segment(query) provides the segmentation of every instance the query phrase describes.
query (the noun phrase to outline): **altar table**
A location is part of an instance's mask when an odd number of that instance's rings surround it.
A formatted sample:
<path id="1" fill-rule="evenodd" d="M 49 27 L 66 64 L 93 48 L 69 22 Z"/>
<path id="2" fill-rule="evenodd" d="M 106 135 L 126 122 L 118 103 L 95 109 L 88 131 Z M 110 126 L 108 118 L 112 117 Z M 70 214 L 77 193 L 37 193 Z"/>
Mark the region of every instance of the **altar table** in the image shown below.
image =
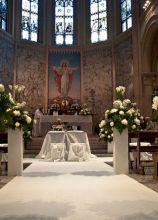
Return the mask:
<path id="1" fill-rule="evenodd" d="M 56 116 L 52 115 L 43 115 L 40 119 L 41 126 L 41 130 L 42 136 L 44 136 L 46 135 L 49 130 L 50 132 L 53 123 L 55 123 L 60 119 L 62 123 L 66 122 L 68 126 L 80 126 L 80 130 L 87 132 L 88 134 L 92 134 L 92 116 L 90 115 L 85 116 L 79 115 L 60 115 Z"/>
<path id="2" fill-rule="evenodd" d="M 37 157 L 38 158 L 45 159 L 49 161 L 83 161 L 88 160 L 91 156 L 91 154 L 89 142 L 87 135 L 87 133 L 83 131 L 49 131 L 45 137 L 41 150 Z"/>

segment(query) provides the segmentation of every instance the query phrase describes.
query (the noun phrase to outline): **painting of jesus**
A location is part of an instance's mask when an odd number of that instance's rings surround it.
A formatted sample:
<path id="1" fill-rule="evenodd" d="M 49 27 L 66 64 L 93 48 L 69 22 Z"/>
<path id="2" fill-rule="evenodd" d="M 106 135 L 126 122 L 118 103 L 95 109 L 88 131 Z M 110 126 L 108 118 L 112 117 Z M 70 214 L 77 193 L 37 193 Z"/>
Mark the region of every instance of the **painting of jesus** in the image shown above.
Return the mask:
<path id="1" fill-rule="evenodd" d="M 81 79 L 80 74 L 80 54 L 78 53 L 66 53 L 62 54 L 58 53 L 50 53 L 49 56 L 49 78 L 48 76 L 49 82 L 48 81 L 49 87 L 49 101 L 54 99 L 57 98 L 68 98 L 80 100 L 80 83 Z"/>

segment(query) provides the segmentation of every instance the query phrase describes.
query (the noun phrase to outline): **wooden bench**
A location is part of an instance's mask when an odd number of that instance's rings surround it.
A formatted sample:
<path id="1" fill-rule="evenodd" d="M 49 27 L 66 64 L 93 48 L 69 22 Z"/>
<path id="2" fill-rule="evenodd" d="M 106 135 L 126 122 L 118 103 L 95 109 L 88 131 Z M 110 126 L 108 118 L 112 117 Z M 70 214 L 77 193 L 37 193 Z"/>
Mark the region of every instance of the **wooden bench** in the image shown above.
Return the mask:
<path id="1" fill-rule="evenodd" d="M 158 152 L 154 152 L 151 154 L 153 154 L 154 168 L 154 174 L 153 175 L 154 179 L 158 179 Z"/>
<path id="2" fill-rule="evenodd" d="M 154 162 L 151 160 L 149 161 L 145 160 L 141 160 L 141 154 L 142 152 L 155 153 L 157 152 L 158 154 L 158 143 L 155 143 L 155 138 L 158 137 L 158 131 L 156 130 L 142 130 L 134 134 L 129 134 L 129 144 L 132 137 L 133 139 L 133 137 L 137 138 L 136 146 L 130 146 L 130 143 L 129 146 L 129 152 L 133 152 L 134 156 L 134 167 L 133 167 L 135 171 L 136 172 L 140 173 L 140 170 L 144 175 L 144 168 L 146 165 L 147 167 L 149 163 L 147 162 Z M 146 142 L 150 143 L 150 146 L 141 146 L 143 145 L 142 142 Z"/>
<path id="3" fill-rule="evenodd" d="M 6 133 L 0 133 L 0 152 L 2 152 L 7 153 L 8 151 L 7 145 L 6 145 L 8 142 L 8 134 Z"/>

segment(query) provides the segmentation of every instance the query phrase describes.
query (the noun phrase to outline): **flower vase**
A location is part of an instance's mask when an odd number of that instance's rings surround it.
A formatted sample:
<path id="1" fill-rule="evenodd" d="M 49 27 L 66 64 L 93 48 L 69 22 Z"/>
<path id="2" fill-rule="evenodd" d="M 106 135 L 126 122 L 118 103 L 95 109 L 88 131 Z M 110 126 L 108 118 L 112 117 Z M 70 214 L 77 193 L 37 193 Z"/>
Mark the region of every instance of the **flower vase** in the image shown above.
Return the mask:
<path id="1" fill-rule="evenodd" d="M 129 170 L 128 153 L 128 129 L 124 129 L 122 133 L 121 134 L 117 131 L 119 130 L 114 129 L 113 132 L 114 150 L 114 156 L 113 160 L 114 164 L 114 170 L 115 174 L 128 174 Z"/>
<path id="2" fill-rule="evenodd" d="M 20 176 L 22 175 L 23 167 L 23 131 L 21 129 L 17 129 L 13 130 L 14 129 L 9 129 L 8 132 L 8 176 Z"/>
<path id="3" fill-rule="evenodd" d="M 113 153 L 114 143 L 114 141 L 110 142 L 108 142 L 108 153 Z"/>

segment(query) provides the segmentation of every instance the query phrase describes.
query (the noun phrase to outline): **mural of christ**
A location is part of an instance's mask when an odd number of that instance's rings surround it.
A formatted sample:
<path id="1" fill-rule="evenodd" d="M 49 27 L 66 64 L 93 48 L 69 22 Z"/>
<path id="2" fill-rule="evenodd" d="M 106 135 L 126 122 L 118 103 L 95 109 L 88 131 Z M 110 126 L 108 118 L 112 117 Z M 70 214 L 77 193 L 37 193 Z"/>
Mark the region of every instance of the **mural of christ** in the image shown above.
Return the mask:
<path id="1" fill-rule="evenodd" d="M 73 78 L 73 75 L 77 69 L 77 67 L 70 67 L 69 65 L 69 61 L 65 59 L 63 59 L 62 61 L 61 59 L 60 66 L 52 66 L 51 70 L 54 75 L 54 80 L 55 80 L 58 91 L 59 92 L 61 97 L 67 97 L 71 87 Z"/>

